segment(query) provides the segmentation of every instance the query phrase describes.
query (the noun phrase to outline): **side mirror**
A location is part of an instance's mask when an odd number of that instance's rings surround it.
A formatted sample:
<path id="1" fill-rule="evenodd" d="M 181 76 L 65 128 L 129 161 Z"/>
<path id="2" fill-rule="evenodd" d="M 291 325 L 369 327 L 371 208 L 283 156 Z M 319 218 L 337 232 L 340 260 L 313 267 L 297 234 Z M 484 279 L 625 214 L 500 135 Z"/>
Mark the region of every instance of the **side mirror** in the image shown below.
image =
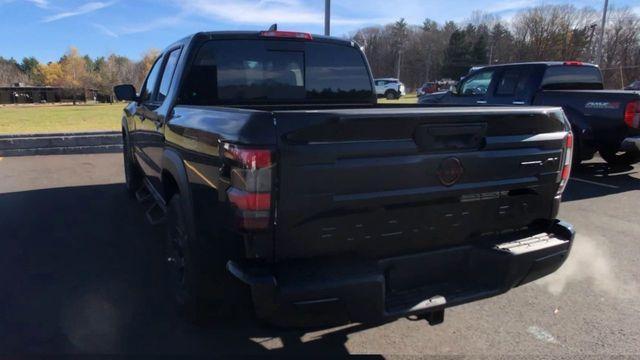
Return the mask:
<path id="1" fill-rule="evenodd" d="M 137 101 L 137 99 L 136 90 L 134 86 L 129 84 L 125 84 L 121 85 L 118 85 L 113 88 L 117 100 L 122 101 Z"/>
<path id="2" fill-rule="evenodd" d="M 458 93 L 458 87 L 455 85 L 451 85 L 449 90 L 453 95 L 457 95 Z"/>

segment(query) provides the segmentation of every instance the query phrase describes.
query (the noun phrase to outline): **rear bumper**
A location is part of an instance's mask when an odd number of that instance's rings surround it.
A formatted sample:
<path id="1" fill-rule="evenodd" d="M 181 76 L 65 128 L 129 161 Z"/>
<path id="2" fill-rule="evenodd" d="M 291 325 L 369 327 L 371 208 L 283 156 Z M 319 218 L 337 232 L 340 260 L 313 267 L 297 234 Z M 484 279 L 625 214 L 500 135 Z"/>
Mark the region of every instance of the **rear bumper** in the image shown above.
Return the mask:
<path id="1" fill-rule="evenodd" d="M 547 232 L 524 238 L 510 238 L 503 242 L 489 244 L 464 246 L 380 260 L 360 261 L 307 261 L 277 265 L 273 267 L 244 265 L 230 261 L 226 267 L 232 274 L 251 288 L 256 315 L 263 320 L 282 326 L 319 326 L 344 322 L 379 322 L 412 315 L 424 315 L 443 310 L 449 307 L 501 294 L 512 288 L 532 281 L 554 272 L 563 264 L 570 250 L 575 233 L 571 225 L 557 220 Z"/>

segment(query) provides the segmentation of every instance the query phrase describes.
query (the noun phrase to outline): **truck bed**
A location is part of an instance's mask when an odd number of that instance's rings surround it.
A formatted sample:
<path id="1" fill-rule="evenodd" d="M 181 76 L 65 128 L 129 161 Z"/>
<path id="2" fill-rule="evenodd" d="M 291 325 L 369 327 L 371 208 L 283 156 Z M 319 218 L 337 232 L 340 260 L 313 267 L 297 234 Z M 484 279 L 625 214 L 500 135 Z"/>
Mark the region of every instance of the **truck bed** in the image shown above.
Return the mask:
<path id="1" fill-rule="evenodd" d="M 626 137 L 640 135 L 640 131 L 629 127 L 624 121 L 625 107 L 630 102 L 640 100 L 640 92 L 621 90 L 545 90 L 538 93 L 533 104 L 545 106 L 561 104 L 569 119 L 577 123 L 577 129 L 589 129 L 588 138 L 592 138 L 595 143 L 605 147 L 619 148 L 621 143 Z"/>

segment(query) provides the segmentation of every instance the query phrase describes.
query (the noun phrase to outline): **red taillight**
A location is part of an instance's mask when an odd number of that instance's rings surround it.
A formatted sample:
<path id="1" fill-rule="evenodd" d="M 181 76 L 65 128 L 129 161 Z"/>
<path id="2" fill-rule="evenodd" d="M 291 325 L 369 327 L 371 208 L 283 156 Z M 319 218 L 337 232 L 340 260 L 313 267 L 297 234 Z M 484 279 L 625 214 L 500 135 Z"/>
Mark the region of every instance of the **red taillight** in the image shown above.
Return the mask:
<path id="1" fill-rule="evenodd" d="M 564 150 L 562 166 L 560 173 L 560 182 L 558 190 L 558 194 L 562 194 L 566 187 L 568 183 L 570 177 L 572 161 L 574 141 L 572 132 L 570 131 L 565 138 L 564 143 Z"/>
<path id="2" fill-rule="evenodd" d="M 633 101 L 628 103 L 625 109 L 624 120 L 627 126 L 634 128 L 640 128 L 640 101 Z"/>
<path id="3" fill-rule="evenodd" d="M 244 168 L 253 169 L 269 167 L 271 164 L 271 151 L 263 149 L 245 149 L 232 144 L 224 144 L 224 154 L 226 158 L 233 160 L 239 163 Z"/>
<path id="4" fill-rule="evenodd" d="M 239 210 L 246 211 L 266 211 L 270 210 L 271 206 L 271 193 L 255 193 L 244 191 L 231 187 L 227 192 L 230 202 L 236 206 Z"/>
<path id="5" fill-rule="evenodd" d="M 264 31 L 259 34 L 263 37 L 284 38 L 292 38 L 306 40 L 310 41 L 314 39 L 311 34 L 307 33 L 287 31 Z"/>
<path id="6" fill-rule="evenodd" d="M 566 61 L 562 64 L 569 66 L 582 66 L 583 64 L 583 62 L 577 61 Z"/>
<path id="7" fill-rule="evenodd" d="M 272 152 L 267 149 L 254 149 L 226 143 L 222 147 L 224 157 L 229 164 L 229 176 L 231 185 L 227 191 L 228 200 L 234 207 L 236 211 L 236 218 L 238 227 L 243 230 L 263 230 L 268 228 L 270 224 L 272 203 L 271 199 L 272 193 L 272 177 L 273 159 Z"/>

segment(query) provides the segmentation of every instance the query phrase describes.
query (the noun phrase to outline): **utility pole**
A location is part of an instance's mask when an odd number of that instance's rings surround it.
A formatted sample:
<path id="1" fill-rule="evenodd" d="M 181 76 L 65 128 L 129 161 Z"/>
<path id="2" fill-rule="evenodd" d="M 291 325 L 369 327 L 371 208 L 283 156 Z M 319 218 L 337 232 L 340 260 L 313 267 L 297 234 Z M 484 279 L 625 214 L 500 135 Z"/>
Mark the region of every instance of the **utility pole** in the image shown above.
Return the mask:
<path id="1" fill-rule="evenodd" d="M 325 0 L 325 14 L 324 31 L 324 35 L 326 36 L 330 36 L 330 26 L 331 6 L 331 0 Z"/>
<path id="2" fill-rule="evenodd" d="M 488 65 L 492 65 L 493 59 L 493 53 L 494 47 L 493 43 L 490 47 L 489 60 Z"/>
<path id="3" fill-rule="evenodd" d="M 425 77 L 425 81 L 430 81 L 430 72 L 432 57 L 432 53 L 431 46 L 428 46 L 427 51 L 428 51 L 426 65 Z"/>
<path id="4" fill-rule="evenodd" d="M 594 46 L 594 41 L 593 43 L 595 31 L 597 27 L 597 23 L 592 23 L 589 27 L 590 29 L 589 40 L 589 51 L 588 55 L 589 61 L 594 61 L 596 60 L 594 56 L 595 56 L 594 51 L 596 48 Z"/>
<path id="5" fill-rule="evenodd" d="M 603 59 L 603 42 L 605 33 L 606 19 L 608 7 L 608 0 L 605 0 L 604 5 L 601 25 L 598 43 L 597 62 L 598 65 L 602 65 Z"/>

